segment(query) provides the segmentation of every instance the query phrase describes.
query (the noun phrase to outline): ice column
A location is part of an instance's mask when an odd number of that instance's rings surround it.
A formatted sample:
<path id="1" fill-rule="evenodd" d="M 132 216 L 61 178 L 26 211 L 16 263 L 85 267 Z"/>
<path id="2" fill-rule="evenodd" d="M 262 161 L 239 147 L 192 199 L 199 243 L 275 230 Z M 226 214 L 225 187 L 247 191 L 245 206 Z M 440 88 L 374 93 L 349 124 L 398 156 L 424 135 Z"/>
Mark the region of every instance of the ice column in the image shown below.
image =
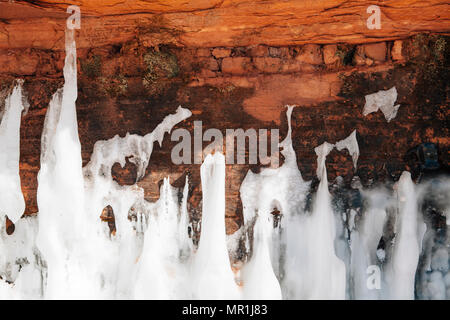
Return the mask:
<path id="1" fill-rule="evenodd" d="M 41 157 L 41 167 L 38 177 L 38 186 L 37 197 L 39 212 L 39 230 L 37 238 L 37 244 L 48 264 L 48 275 L 46 291 L 46 298 L 72 298 L 85 297 L 90 287 L 88 281 L 83 281 L 87 264 L 75 257 L 84 254 L 76 251 L 84 248 L 81 244 L 85 239 L 84 198 L 84 191 L 82 169 L 81 148 L 78 133 L 76 109 L 75 102 L 77 98 L 77 81 L 76 50 L 73 30 L 66 30 L 66 54 L 64 70 L 64 76 L 65 82 L 63 88 L 57 91 L 52 98 L 47 112 L 42 136 Z"/>
<path id="2" fill-rule="evenodd" d="M 217 152 L 213 155 L 209 154 L 205 159 L 201 167 L 201 177 L 203 198 L 202 209 L 202 214 L 201 235 L 198 250 L 194 259 L 192 267 L 192 282 L 191 286 L 194 299 L 235 299 L 239 298 L 239 291 L 234 279 L 234 275 L 231 269 L 226 242 L 225 219 L 225 158 L 221 153 Z"/>
<path id="3" fill-rule="evenodd" d="M 426 230 L 426 226 L 422 221 L 418 211 L 417 197 L 414 184 L 411 178 L 411 173 L 404 171 L 397 183 L 398 211 L 399 209 L 395 227 L 396 233 L 392 256 L 391 260 L 387 268 L 387 284 L 389 287 L 389 298 L 394 299 L 414 299 L 415 276 L 421 250 L 423 237 Z"/>
<path id="4" fill-rule="evenodd" d="M 0 221 L 4 221 L 6 215 L 14 223 L 21 217 L 25 209 L 25 205 L 20 182 L 19 169 L 20 147 L 20 125 L 22 112 L 24 109 L 22 94 L 22 82 L 19 82 L 14 88 L 11 94 L 6 98 L 4 110 L 0 125 Z"/>

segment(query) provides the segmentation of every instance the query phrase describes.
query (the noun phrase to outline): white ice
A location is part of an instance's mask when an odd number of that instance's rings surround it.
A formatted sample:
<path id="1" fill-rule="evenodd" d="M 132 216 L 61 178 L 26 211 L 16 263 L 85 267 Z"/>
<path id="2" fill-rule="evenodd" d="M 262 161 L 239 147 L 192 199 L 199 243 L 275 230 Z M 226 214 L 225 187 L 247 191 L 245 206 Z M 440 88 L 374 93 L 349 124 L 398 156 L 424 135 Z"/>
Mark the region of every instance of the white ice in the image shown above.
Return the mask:
<path id="1" fill-rule="evenodd" d="M 18 82 L 9 96 L 5 99 L 3 114 L 0 119 L 0 220 L 3 222 L 6 216 L 14 223 L 21 217 L 25 209 L 25 204 L 21 188 L 19 172 L 20 144 L 20 130 L 21 116 L 24 109 L 22 82 Z"/>
<path id="2" fill-rule="evenodd" d="M 396 117 L 400 105 L 394 105 L 397 98 L 397 91 L 395 87 L 390 88 L 392 89 L 386 90 L 381 90 L 375 93 L 364 96 L 366 101 L 363 111 L 363 115 L 366 116 L 372 112 L 376 112 L 380 109 L 383 113 L 388 123 L 389 122 Z"/>

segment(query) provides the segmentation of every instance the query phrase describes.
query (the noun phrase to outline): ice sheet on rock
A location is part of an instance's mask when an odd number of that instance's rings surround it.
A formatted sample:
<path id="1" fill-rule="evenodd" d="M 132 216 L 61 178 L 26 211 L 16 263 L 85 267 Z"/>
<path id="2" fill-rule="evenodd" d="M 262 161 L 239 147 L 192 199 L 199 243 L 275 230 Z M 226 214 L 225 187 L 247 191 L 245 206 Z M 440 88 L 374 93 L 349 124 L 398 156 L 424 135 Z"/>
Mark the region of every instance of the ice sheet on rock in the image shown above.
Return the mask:
<path id="1" fill-rule="evenodd" d="M 348 137 L 344 139 L 339 141 L 336 143 L 336 147 L 338 151 L 342 151 L 343 149 L 347 149 L 349 153 L 352 157 L 353 163 L 355 170 L 357 167 L 357 163 L 359 155 L 359 147 L 358 142 L 356 136 L 356 130 L 354 130 Z"/>
<path id="2" fill-rule="evenodd" d="M 395 86 L 388 90 L 381 90 L 375 93 L 364 96 L 366 101 L 363 111 L 363 115 L 366 116 L 372 112 L 376 112 L 380 109 L 383 113 L 388 123 L 389 122 L 396 117 L 400 105 L 394 105 L 397 98 L 397 91 Z"/>
<path id="3" fill-rule="evenodd" d="M 22 111 L 24 110 L 23 93 L 22 85 L 23 81 L 19 81 L 5 101 L 4 113 L 0 119 L 0 220 L 4 221 L 6 215 L 14 223 L 21 217 L 25 209 L 25 204 L 21 188 L 19 172 L 20 146 L 20 127 Z"/>
<path id="4" fill-rule="evenodd" d="M 130 156 L 129 161 L 133 163 L 137 166 L 137 180 L 141 179 L 145 174 L 153 148 L 154 142 L 157 140 L 161 147 L 165 132 L 169 133 L 174 126 L 180 122 L 188 118 L 192 115 L 191 111 L 183 107 L 179 106 L 175 113 L 167 116 L 164 119 L 153 131 L 143 136 L 127 133 L 125 137 L 121 137 L 117 135 L 113 138 L 108 140 L 102 140 L 95 143 L 91 160 L 85 168 L 85 171 L 93 175 L 103 175 L 109 178 L 111 175 L 111 169 L 114 163 L 119 162 L 122 167 L 125 166 L 126 158 Z"/>

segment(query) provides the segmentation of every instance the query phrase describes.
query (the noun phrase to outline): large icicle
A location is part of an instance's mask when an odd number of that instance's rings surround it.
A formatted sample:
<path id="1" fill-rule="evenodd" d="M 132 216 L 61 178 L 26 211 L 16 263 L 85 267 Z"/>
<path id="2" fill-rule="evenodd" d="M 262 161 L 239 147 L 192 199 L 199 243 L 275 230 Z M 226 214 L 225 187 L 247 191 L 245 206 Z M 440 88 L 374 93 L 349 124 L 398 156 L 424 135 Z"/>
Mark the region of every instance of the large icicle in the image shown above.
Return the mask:
<path id="1" fill-rule="evenodd" d="M 38 185 L 37 198 L 39 210 L 39 230 L 37 240 L 37 245 L 42 252 L 48 264 L 48 276 L 45 298 L 82 298 L 90 289 L 89 281 L 84 281 L 88 266 L 80 256 L 86 253 L 78 251 L 86 248 L 82 245 L 86 240 L 86 230 L 84 216 L 84 191 L 82 170 L 81 147 L 78 135 L 77 119 L 75 102 L 77 98 L 77 83 L 76 50 L 73 30 L 66 30 L 66 54 L 64 70 L 64 87 L 55 93 L 50 103 L 46 118 L 42 137 L 41 168 L 38 177 Z"/>
<path id="2" fill-rule="evenodd" d="M 365 210 L 363 218 L 359 222 L 356 229 L 351 230 L 351 239 L 350 243 L 351 251 L 351 271 L 353 286 L 353 290 L 352 294 L 354 299 L 377 299 L 381 298 L 381 277 L 374 280 L 379 282 L 368 286 L 369 275 L 379 269 L 373 269 L 380 266 L 377 262 L 377 247 L 383 234 L 383 230 L 387 216 L 386 211 L 390 203 L 390 196 L 380 190 L 375 190 L 370 192 L 365 192 L 364 195 L 367 200 L 368 208 Z M 381 274 L 375 274 L 375 276 L 381 276 Z M 376 287 L 378 283 L 380 287 Z"/>
<path id="3" fill-rule="evenodd" d="M 346 276 L 345 265 L 336 255 L 334 247 L 335 235 L 336 235 L 335 220 L 331 204 L 330 195 L 328 189 L 327 173 L 325 163 L 326 156 L 332 148 L 332 145 L 325 143 L 315 149 L 318 158 L 318 173 L 322 176 L 313 205 L 313 211 L 311 215 L 302 217 L 300 221 L 298 233 L 300 238 L 299 245 L 298 278 L 297 284 L 300 286 L 296 290 L 299 298 L 310 299 L 344 299 L 346 290 Z"/>
<path id="4" fill-rule="evenodd" d="M 22 92 L 22 82 L 19 82 L 14 88 L 11 94 L 6 98 L 3 115 L 0 121 L 0 221 L 4 221 L 6 216 L 14 223 L 21 217 L 25 209 L 25 204 L 21 188 L 19 172 L 20 144 L 20 129 L 21 117 L 24 106 Z"/>
<path id="5" fill-rule="evenodd" d="M 250 263 L 250 269 L 257 269 L 264 278 L 259 278 L 260 286 L 267 285 L 272 291 L 270 297 L 277 300 L 280 296 L 273 274 L 279 278 L 284 272 L 285 265 L 280 263 L 283 256 L 294 261 L 295 257 L 288 255 L 295 242 L 286 242 L 285 237 L 295 236 L 296 231 L 288 226 L 301 213 L 310 183 L 304 181 L 297 165 L 296 155 L 292 145 L 291 134 L 292 136 L 291 117 L 294 106 L 287 106 L 288 133 L 285 139 L 280 143 L 281 153 L 284 157 L 284 164 L 278 168 L 264 168 L 258 175 L 249 170 L 241 185 L 240 192 L 243 208 L 244 223 L 247 229 L 255 222 L 253 238 L 253 253 Z M 256 292 L 254 286 L 257 276 L 249 277 L 248 271 L 244 269 L 243 276 L 245 293 L 247 298 L 262 296 L 263 294 L 267 297 L 268 292 Z M 273 228 L 274 218 L 271 212 L 275 210 L 279 211 L 279 223 L 277 228 Z M 285 285 L 290 287 L 290 282 L 286 280 Z M 267 253 L 270 253 L 270 260 L 267 259 Z M 290 260 L 288 265 L 295 265 Z M 288 291 L 288 289 L 282 287 L 283 291 Z M 247 250 L 251 249 L 248 244 Z"/>
<path id="6" fill-rule="evenodd" d="M 265 216 L 258 217 L 254 226 L 253 247 L 253 254 L 251 259 L 242 271 L 243 287 L 243 295 L 244 299 L 259 300 L 257 299 L 270 300 L 278 300 L 282 298 L 281 287 L 275 275 L 272 267 L 269 248 L 269 244 L 271 240 L 272 228 L 273 224 L 272 220 Z"/>
<path id="7" fill-rule="evenodd" d="M 231 268 L 227 249 L 225 223 L 225 158 L 221 153 L 217 152 L 213 155 L 209 154 L 205 159 L 201 167 L 201 177 L 203 198 L 202 207 L 202 219 L 200 240 L 198 250 L 195 255 L 192 267 L 192 281 L 191 286 L 194 299 L 235 299 L 239 298 L 239 291 Z"/>
<path id="8" fill-rule="evenodd" d="M 389 288 L 389 299 L 414 299 L 415 295 L 414 284 L 415 286 L 415 276 L 421 250 L 423 237 L 426 230 L 426 226 L 421 220 L 418 209 L 417 197 L 414 184 L 411 178 L 411 174 L 405 170 L 397 183 L 398 213 L 395 227 L 396 233 L 391 260 L 387 268 L 387 275 L 386 282 Z"/>

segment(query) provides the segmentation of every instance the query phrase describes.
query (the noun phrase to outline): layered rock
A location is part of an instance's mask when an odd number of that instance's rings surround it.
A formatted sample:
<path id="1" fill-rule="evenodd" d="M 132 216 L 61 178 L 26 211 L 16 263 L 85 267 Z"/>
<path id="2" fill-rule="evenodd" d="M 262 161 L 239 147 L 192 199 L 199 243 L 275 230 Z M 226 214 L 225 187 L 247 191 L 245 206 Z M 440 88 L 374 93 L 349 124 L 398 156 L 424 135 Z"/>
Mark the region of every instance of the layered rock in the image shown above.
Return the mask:
<path id="1" fill-rule="evenodd" d="M 129 133 L 147 134 L 180 104 L 192 110 L 193 116 L 177 126 L 192 130 L 194 121 L 203 120 L 203 130 L 218 128 L 225 134 L 225 129 L 280 128 L 281 139 L 286 133 L 285 104 L 297 105 L 293 113 L 293 144 L 304 179 L 314 179 L 316 167 L 315 147 L 326 141 L 340 141 L 356 129 L 361 153 L 355 172 L 350 154 L 334 150 L 327 158 L 327 169 L 330 181 L 340 174 L 348 183 L 354 175 L 359 175 L 365 185 L 378 181 L 395 180 L 406 167 L 404 156 L 408 149 L 426 140 L 440 145 L 442 163 L 449 162 L 448 101 L 448 62 L 449 38 L 438 34 L 408 37 L 419 31 L 448 32 L 448 5 L 437 1 L 423 1 L 412 5 L 404 1 L 382 2 L 382 30 L 369 30 L 366 26 L 367 15 L 365 2 L 324 1 L 266 2 L 257 6 L 251 1 L 227 1 L 163 2 L 130 1 L 114 3 L 107 1 L 78 1 L 82 14 L 82 28 L 77 32 L 79 89 L 77 102 L 78 124 L 84 164 L 88 163 L 95 141 Z M 62 82 L 63 44 L 67 4 L 50 1 L 0 2 L 0 93 L 6 92 L 14 78 L 23 78 L 30 103 L 29 112 L 22 117 L 21 142 L 21 179 L 28 215 L 37 212 L 36 189 L 42 127 L 49 99 Z M 156 145 L 145 177 L 137 183 L 145 190 L 146 198 L 153 201 L 159 198 L 159 186 L 166 175 L 174 186 L 183 187 L 186 173 L 190 176 L 189 210 L 195 222 L 202 212 L 199 165 L 173 165 L 169 154 L 175 143 L 166 138 L 161 149 Z M 227 232 L 231 233 L 238 229 L 242 221 L 239 187 L 248 169 L 258 171 L 261 165 L 228 165 L 226 185 Z M 395 119 L 388 123 L 381 112 L 363 116 L 364 95 L 397 87 L 400 108 Z M 122 168 L 116 163 L 112 173 L 120 184 L 136 183 L 136 169 L 131 162 Z"/>
<path id="2" fill-rule="evenodd" d="M 435 0 L 415 2 L 400 0 L 384 1 L 378 4 L 381 10 L 381 29 L 371 29 L 367 28 L 367 20 L 371 14 L 366 12 L 369 5 L 366 1 L 327 0 L 323 1 L 279 1 L 273 0 L 256 3 L 250 0 L 228 1 L 217 0 L 211 1 L 142 1 L 137 0 L 121 1 L 72 1 L 68 3 L 52 0 L 43 1 L 23 1 L 12 3 L 0 3 L 0 48 L 19 48 L 62 49 L 66 14 L 65 10 L 69 4 L 79 5 L 83 16 L 82 25 L 77 45 L 81 48 L 123 43 L 137 37 L 140 41 L 154 44 L 167 43 L 190 47 L 247 46 L 262 44 L 281 46 L 311 43 L 335 43 L 339 42 L 356 43 L 375 42 L 381 39 L 390 40 L 406 37 L 422 31 L 448 32 L 448 22 L 450 18 L 450 4 Z"/>

